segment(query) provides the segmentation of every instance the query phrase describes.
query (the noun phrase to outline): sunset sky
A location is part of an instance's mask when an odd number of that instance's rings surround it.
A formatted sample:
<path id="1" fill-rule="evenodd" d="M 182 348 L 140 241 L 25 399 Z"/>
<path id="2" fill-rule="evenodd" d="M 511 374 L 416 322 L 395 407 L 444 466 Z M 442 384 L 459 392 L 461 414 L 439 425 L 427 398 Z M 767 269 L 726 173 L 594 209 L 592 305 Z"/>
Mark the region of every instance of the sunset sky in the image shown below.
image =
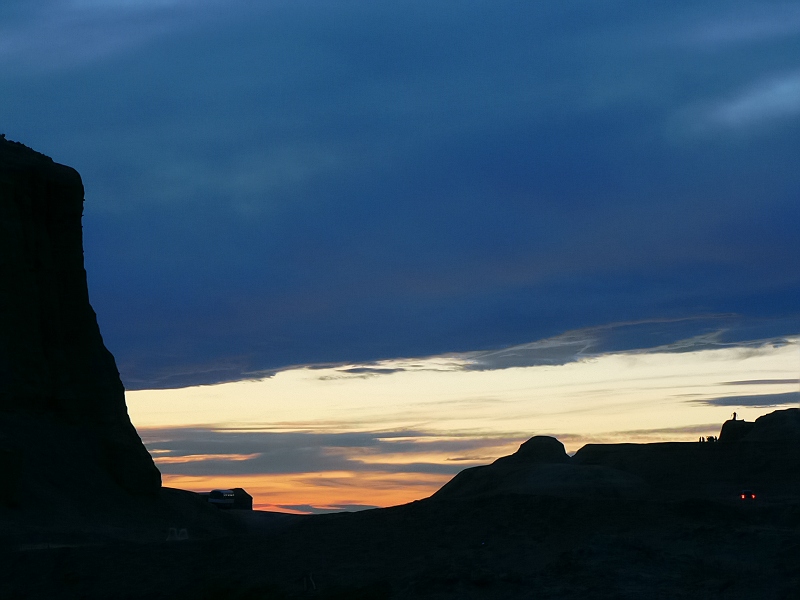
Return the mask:
<path id="1" fill-rule="evenodd" d="M 430 357 L 421 359 L 282 370 L 267 378 L 170 390 L 128 391 L 129 412 L 169 486 L 197 489 L 244 486 L 254 495 L 257 507 L 273 510 L 320 511 L 394 505 L 429 496 L 461 469 L 486 463 L 512 452 L 533 434 L 554 435 L 573 453 L 586 443 L 689 441 L 719 434 L 721 423 L 735 411 L 746 420 L 799 403 L 800 337 L 705 349 L 708 340 L 693 340 L 694 349 L 665 346 L 646 351 L 584 354 L 569 362 L 543 360 L 563 353 L 563 347 L 597 332 L 573 332 L 571 336 L 495 352 Z"/>
<path id="2" fill-rule="evenodd" d="M 797 406 L 800 320 L 800 4 L 786 1 L 482 0 L 4 0 L 0 7 L 0 132 L 80 171 L 85 185 L 84 244 L 90 295 L 106 344 L 116 357 L 134 421 L 170 484 L 187 487 L 236 484 L 255 490 L 262 506 L 314 508 L 392 503 L 427 495 L 459 469 L 507 453 L 533 433 L 557 434 L 571 450 L 590 440 L 692 439 L 713 434 L 734 409 L 751 419 L 778 406 Z"/>

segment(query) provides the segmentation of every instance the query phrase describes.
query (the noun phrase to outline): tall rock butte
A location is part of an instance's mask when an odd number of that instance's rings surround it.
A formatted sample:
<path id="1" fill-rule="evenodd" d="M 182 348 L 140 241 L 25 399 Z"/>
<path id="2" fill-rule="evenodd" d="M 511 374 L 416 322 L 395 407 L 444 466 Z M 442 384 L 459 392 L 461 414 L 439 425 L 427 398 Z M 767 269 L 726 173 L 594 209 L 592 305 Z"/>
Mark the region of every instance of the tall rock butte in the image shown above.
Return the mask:
<path id="1" fill-rule="evenodd" d="M 94 312 L 89 302 L 82 243 L 83 184 L 77 171 L 4 137 L 0 141 L 0 465 L 5 473 L 2 486 L 27 499 L 33 496 L 70 494 L 83 485 L 98 490 L 111 486 L 136 495 L 154 495 L 161 486 L 160 475 L 131 422 L 127 412 L 123 388 L 113 356 L 104 345 Z"/>

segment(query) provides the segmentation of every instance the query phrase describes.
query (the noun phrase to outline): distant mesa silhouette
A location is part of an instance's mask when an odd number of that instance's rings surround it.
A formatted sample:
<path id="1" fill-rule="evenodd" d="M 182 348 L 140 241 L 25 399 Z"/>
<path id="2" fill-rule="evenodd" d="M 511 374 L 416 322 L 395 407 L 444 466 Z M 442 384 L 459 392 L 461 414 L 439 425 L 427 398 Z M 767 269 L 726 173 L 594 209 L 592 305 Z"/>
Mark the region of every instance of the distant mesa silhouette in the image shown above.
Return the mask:
<path id="1" fill-rule="evenodd" d="M 130 495 L 154 495 L 161 488 L 160 474 L 128 418 L 123 388 L 113 357 L 103 344 L 95 314 L 89 302 L 82 243 L 83 186 L 79 173 L 21 144 L 0 138 L 0 320 L 0 461 L 4 475 L 0 496 L 5 504 L 53 502 L 79 494 L 101 495 L 107 490 Z"/>
<path id="2" fill-rule="evenodd" d="M 505 494 L 519 494 L 564 497 L 584 497 L 638 498 L 646 495 L 668 499 L 691 498 L 736 499 L 742 489 L 756 489 L 774 497 L 800 494 L 800 408 L 774 411 L 751 422 L 730 419 L 722 425 L 718 444 L 675 442 L 644 444 L 587 444 L 570 458 L 559 441 L 552 437 L 536 436 L 524 443 L 515 454 L 500 458 L 490 465 L 467 469 L 458 474 L 431 498 L 441 500 L 465 500 Z"/>
<path id="3" fill-rule="evenodd" d="M 578 464 L 566 454 L 563 444 L 555 438 L 546 436 L 535 436 L 521 445 L 515 454 L 500 458 L 490 465 L 466 469 L 457 475 L 434 495 L 433 499 L 468 499 L 503 494 L 526 494 L 565 497 L 578 497 L 595 494 L 605 495 L 623 493 L 636 495 L 643 484 L 637 476 L 601 465 L 586 466 Z"/>

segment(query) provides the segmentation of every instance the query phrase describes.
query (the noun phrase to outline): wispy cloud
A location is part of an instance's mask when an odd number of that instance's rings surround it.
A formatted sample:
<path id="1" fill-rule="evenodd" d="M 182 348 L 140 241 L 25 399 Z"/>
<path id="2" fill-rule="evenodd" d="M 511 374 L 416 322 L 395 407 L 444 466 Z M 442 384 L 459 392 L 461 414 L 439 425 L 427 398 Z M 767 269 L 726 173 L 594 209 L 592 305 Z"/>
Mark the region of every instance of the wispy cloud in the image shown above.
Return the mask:
<path id="1" fill-rule="evenodd" d="M 516 345 L 496 350 L 483 350 L 409 359 L 396 359 L 359 364 L 311 366 L 307 368 L 335 369 L 335 374 L 320 375 L 320 380 L 374 377 L 412 371 L 478 371 L 553 365 L 562 365 L 613 352 L 646 353 L 681 353 L 730 347 L 753 348 L 783 343 L 783 338 L 744 341 L 737 339 L 736 332 L 740 319 L 737 315 L 723 314 L 669 319 L 655 319 L 613 323 L 568 331 L 560 335 L 529 343 Z M 691 337 L 683 337 L 687 332 L 706 331 Z"/>
<path id="2" fill-rule="evenodd" d="M 768 407 L 797 404 L 800 404 L 800 392 L 788 392 L 784 393 L 751 395 L 742 395 L 693 400 L 690 402 L 712 406 L 731 406 L 754 407 Z"/>
<path id="3" fill-rule="evenodd" d="M 465 361 L 464 370 L 496 369 L 546 365 L 559 365 L 612 353 L 648 354 L 673 353 L 685 353 L 735 347 L 747 353 L 792 342 L 783 337 L 771 339 L 742 340 L 736 331 L 741 327 L 740 318 L 735 315 L 706 315 L 702 316 L 673 319 L 657 319 L 616 323 L 570 331 L 552 338 L 495 351 L 474 352 L 457 355 Z M 682 337 L 688 332 L 704 331 L 690 337 Z"/>
<path id="4" fill-rule="evenodd" d="M 702 18 L 699 23 L 691 26 L 679 38 L 682 42 L 694 45 L 713 47 L 726 46 L 737 43 L 750 43 L 764 41 L 773 41 L 797 35 L 800 31 L 800 8 L 794 2 L 766 3 L 758 3 L 757 8 L 728 14 Z"/>
<path id="5" fill-rule="evenodd" d="M 710 125 L 735 129 L 748 129 L 763 125 L 769 125 L 776 122 L 800 117 L 800 71 L 775 76 L 757 81 L 731 98 L 720 103 L 712 109 L 709 115 Z"/>
<path id="6" fill-rule="evenodd" d="M 105 11 L 116 10 L 146 10 L 156 8 L 161 8 L 172 7 L 180 5 L 203 5 L 208 3 L 202 0 L 68 0 L 62 4 L 80 10 L 101 10 Z"/>
<path id="7" fill-rule="evenodd" d="M 173 475 L 272 474 L 374 471 L 388 473 L 412 473 L 453 474 L 465 466 L 481 462 L 476 456 L 496 457 L 518 443 L 519 439 L 500 436 L 490 437 L 444 436 L 417 431 L 365 432 L 361 433 L 318 433 L 251 431 L 236 429 L 167 428 L 140 430 L 142 437 L 162 472 Z"/>
<path id="8" fill-rule="evenodd" d="M 205 454 L 169 456 L 159 455 L 170 451 L 160 450 L 155 450 L 154 462 L 159 465 L 172 464 L 181 464 L 193 462 L 224 461 L 248 461 L 259 457 L 261 453 L 245 454 L 235 454 L 231 453 L 221 454 Z"/>
<path id="9" fill-rule="evenodd" d="M 752 379 L 750 380 L 732 381 L 719 383 L 719 385 L 797 385 L 800 381 L 797 379 Z"/>
<path id="10" fill-rule="evenodd" d="M 26 4 L 25 8 L 17 11 L 14 21 L 0 27 L 0 64 L 35 71 L 48 71 L 82 66 L 139 49 L 157 39 L 183 31 L 199 21 L 213 16 L 209 9 L 219 4 L 218 0 L 51 0 Z"/>
<path id="11" fill-rule="evenodd" d="M 703 433 L 712 430 L 719 429 L 721 423 L 708 423 L 706 424 L 700 424 L 678 427 L 647 429 L 639 429 L 616 432 L 617 435 L 624 437 L 637 438 L 643 435 L 654 437 L 657 436 L 693 433 Z"/>

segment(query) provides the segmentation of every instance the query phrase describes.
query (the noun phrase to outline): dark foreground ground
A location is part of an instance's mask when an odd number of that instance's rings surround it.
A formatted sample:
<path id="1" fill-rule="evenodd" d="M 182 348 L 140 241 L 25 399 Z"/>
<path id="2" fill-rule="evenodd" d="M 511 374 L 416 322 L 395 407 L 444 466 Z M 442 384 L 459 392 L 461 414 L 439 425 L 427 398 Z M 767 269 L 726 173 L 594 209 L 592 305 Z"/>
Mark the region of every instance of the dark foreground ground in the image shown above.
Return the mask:
<path id="1" fill-rule="evenodd" d="M 193 493 L 161 488 L 157 495 L 134 497 L 111 485 L 102 491 L 86 485 L 86 493 L 59 494 L 45 487 L 35 496 L 22 496 L 0 509 L 1 566 L 0 598 L 117 598 L 238 600 L 308 598 L 352 600 L 501 598 L 800 599 L 800 408 L 772 412 L 751 423 L 727 420 L 716 443 L 589 444 L 570 457 L 557 439 L 535 435 L 515 453 L 487 465 L 463 470 L 429 499 L 393 508 L 315 516 L 218 510 Z M 743 489 L 755 491 L 756 499 L 740 499 Z"/>
<path id="2" fill-rule="evenodd" d="M 302 598 L 347 599 L 423 598 L 800 598 L 800 503 L 790 498 L 758 498 L 754 501 L 694 499 L 626 498 L 624 494 L 575 499 L 523 494 L 506 494 L 462 501 L 430 499 L 395 508 L 309 517 L 289 517 L 267 513 L 207 514 L 198 508 L 187 528 L 188 540 L 166 541 L 170 517 L 152 520 L 127 541 L 105 539 L 98 528 L 93 537 L 76 535 L 24 543 L 22 538 L 6 538 L 1 558 L 0 598 L 124 598 L 261 599 Z"/>

